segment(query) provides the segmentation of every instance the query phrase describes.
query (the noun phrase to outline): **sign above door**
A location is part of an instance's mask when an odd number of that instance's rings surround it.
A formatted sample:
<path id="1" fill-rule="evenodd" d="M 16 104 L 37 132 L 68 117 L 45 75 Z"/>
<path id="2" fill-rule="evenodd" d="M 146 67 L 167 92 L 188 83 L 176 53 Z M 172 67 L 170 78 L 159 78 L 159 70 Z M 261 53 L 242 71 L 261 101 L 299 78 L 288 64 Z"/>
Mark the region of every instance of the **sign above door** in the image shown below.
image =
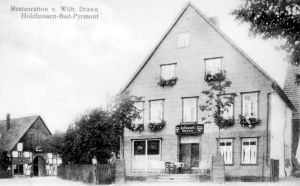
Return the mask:
<path id="1" fill-rule="evenodd" d="M 175 127 L 175 131 L 177 135 L 200 135 L 204 133 L 204 125 L 200 124 L 180 124 L 182 125 L 178 125 Z"/>

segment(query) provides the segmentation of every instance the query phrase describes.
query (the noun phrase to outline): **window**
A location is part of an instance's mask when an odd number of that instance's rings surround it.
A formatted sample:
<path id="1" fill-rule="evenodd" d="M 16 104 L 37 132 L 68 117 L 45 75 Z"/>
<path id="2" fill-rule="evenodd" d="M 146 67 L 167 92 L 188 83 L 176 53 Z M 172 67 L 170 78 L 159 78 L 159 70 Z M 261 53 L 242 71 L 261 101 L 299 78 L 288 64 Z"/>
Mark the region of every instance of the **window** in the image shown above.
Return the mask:
<path id="1" fill-rule="evenodd" d="M 166 65 L 161 65 L 161 78 L 164 80 L 168 80 L 173 79 L 177 76 L 175 74 L 176 68 L 176 64 L 164 64 Z"/>
<path id="2" fill-rule="evenodd" d="M 190 42 L 190 33 L 188 32 L 182 32 L 184 33 L 178 33 L 177 36 L 176 40 L 177 38 L 177 42 L 176 45 L 177 43 L 177 48 L 179 48 L 188 47 Z"/>
<path id="3" fill-rule="evenodd" d="M 143 124 L 144 122 L 144 102 L 137 102 L 136 104 L 135 102 L 135 106 L 139 111 L 140 109 L 140 114 L 139 112 L 140 118 L 136 118 L 133 122 L 135 124 Z"/>
<path id="4" fill-rule="evenodd" d="M 146 142 L 144 141 L 134 141 L 134 155 L 145 155 L 145 146 Z"/>
<path id="5" fill-rule="evenodd" d="M 221 62 L 222 58 L 214 58 L 210 59 L 205 59 L 205 63 L 206 75 L 208 74 L 213 75 L 217 73 L 221 72 Z"/>
<path id="6" fill-rule="evenodd" d="M 242 141 L 242 164 L 256 164 L 257 160 L 257 138 L 243 138 Z"/>
<path id="7" fill-rule="evenodd" d="M 197 122 L 197 104 L 198 98 L 184 98 L 182 99 L 183 107 L 183 122 Z"/>
<path id="8" fill-rule="evenodd" d="M 133 147 L 132 166 L 132 170 L 137 171 L 148 171 L 155 170 L 157 171 L 161 169 L 161 141 L 160 139 L 146 139 L 142 140 L 133 140 Z"/>
<path id="9" fill-rule="evenodd" d="M 226 106 L 224 111 L 222 115 L 224 119 L 233 119 L 234 115 L 234 106 L 235 105 L 231 104 Z M 228 98 L 232 96 L 233 95 L 221 95 L 221 101 L 222 99 L 224 104 L 227 100 L 228 102 Z"/>
<path id="10" fill-rule="evenodd" d="M 18 143 L 17 146 L 17 151 L 23 151 L 23 143 Z"/>
<path id="11" fill-rule="evenodd" d="M 147 154 L 150 155 L 157 155 L 159 154 L 159 150 L 160 142 L 159 140 L 148 140 L 147 143 L 148 144 L 147 149 Z"/>
<path id="12" fill-rule="evenodd" d="M 154 122 L 158 123 L 162 121 L 163 119 L 163 100 L 157 100 L 153 101 L 150 101 L 150 122 Z"/>
<path id="13" fill-rule="evenodd" d="M 220 139 L 219 143 L 219 147 L 220 153 L 224 158 L 224 163 L 227 164 L 233 164 L 233 154 L 232 150 L 233 144 L 233 140 L 231 139 Z"/>
<path id="14" fill-rule="evenodd" d="M 243 93 L 242 96 L 242 115 L 246 117 L 258 117 L 258 92 L 254 92 L 256 93 Z"/>

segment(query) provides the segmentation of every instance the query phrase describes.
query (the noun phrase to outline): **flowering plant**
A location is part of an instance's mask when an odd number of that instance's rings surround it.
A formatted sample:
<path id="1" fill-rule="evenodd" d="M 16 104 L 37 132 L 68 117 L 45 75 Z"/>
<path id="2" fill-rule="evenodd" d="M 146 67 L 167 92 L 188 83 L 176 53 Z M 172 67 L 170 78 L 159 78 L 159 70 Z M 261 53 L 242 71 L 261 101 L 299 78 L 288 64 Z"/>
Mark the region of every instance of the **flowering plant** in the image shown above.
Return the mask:
<path id="1" fill-rule="evenodd" d="M 240 118 L 240 123 L 242 127 L 246 127 L 253 128 L 261 123 L 261 120 L 257 118 L 253 117 L 246 118 L 246 117 L 241 115 L 239 116 Z"/>
<path id="2" fill-rule="evenodd" d="M 131 124 L 131 126 L 126 128 L 128 128 L 128 129 L 132 131 L 132 132 L 137 131 L 141 132 L 144 131 L 144 124 Z"/>
<path id="3" fill-rule="evenodd" d="M 157 123 L 155 122 L 151 122 L 148 124 L 148 128 L 150 132 L 156 132 L 161 131 L 164 127 L 166 123 L 163 119 L 162 121 Z"/>
<path id="4" fill-rule="evenodd" d="M 222 71 L 213 75 L 208 73 L 208 74 L 205 75 L 204 80 L 209 83 L 210 82 L 218 81 L 220 82 L 224 81 L 226 77 L 225 78 L 225 73 L 223 73 Z"/>
<path id="5" fill-rule="evenodd" d="M 162 79 L 164 78 L 160 78 L 160 80 L 157 84 L 160 86 L 164 87 L 165 86 L 174 86 L 176 84 L 177 80 L 177 78 L 176 77 L 166 80 Z"/>

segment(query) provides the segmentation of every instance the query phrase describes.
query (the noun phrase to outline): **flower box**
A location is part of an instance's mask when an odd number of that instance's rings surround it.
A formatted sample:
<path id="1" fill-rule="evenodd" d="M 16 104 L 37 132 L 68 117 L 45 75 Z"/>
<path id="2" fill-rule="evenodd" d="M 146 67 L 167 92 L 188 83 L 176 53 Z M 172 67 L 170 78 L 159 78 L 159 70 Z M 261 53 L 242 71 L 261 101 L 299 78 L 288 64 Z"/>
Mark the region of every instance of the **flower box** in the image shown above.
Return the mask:
<path id="1" fill-rule="evenodd" d="M 157 84 L 162 87 L 169 86 L 174 86 L 176 84 L 177 80 L 177 78 L 173 78 L 168 80 L 163 80 L 165 79 L 160 78 L 160 80 Z"/>
<path id="2" fill-rule="evenodd" d="M 163 119 L 162 121 L 158 123 L 154 122 L 150 122 L 148 125 L 148 128 L 150 132 L 157 132 L 161 131 L 164 127 L 166 123 Z"/>
<path id="3" fill-rule="evenodd" d="M 261 120 L 257 118 L 252 117 L 246 118 L 245 116 L 241 116 L 240 114 L 240 123 L 242 127 L 246 127 L 253 128 L 261 123 Z"/>

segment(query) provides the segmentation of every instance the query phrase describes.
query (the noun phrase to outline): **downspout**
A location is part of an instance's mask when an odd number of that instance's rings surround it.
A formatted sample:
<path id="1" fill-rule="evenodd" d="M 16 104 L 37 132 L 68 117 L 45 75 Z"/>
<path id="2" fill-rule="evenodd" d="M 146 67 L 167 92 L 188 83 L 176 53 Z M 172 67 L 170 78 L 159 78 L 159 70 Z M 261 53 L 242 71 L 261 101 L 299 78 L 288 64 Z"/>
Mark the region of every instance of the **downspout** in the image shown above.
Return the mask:
<path id="1" fill-rule="evenodd" d="M 267 93 L 267 114 L 266 129 L 267 142 L 266 143 L 267 147 L 266 152 L 266 164 L 269 168 L 269 156 L 270 158 L 269 151 L 269 130 L 270 114 L 270 110 L 271 108 L 270 103 L 271 105 L 270 100 L 270 95 L 274 92 L 271 92 Z"/>

